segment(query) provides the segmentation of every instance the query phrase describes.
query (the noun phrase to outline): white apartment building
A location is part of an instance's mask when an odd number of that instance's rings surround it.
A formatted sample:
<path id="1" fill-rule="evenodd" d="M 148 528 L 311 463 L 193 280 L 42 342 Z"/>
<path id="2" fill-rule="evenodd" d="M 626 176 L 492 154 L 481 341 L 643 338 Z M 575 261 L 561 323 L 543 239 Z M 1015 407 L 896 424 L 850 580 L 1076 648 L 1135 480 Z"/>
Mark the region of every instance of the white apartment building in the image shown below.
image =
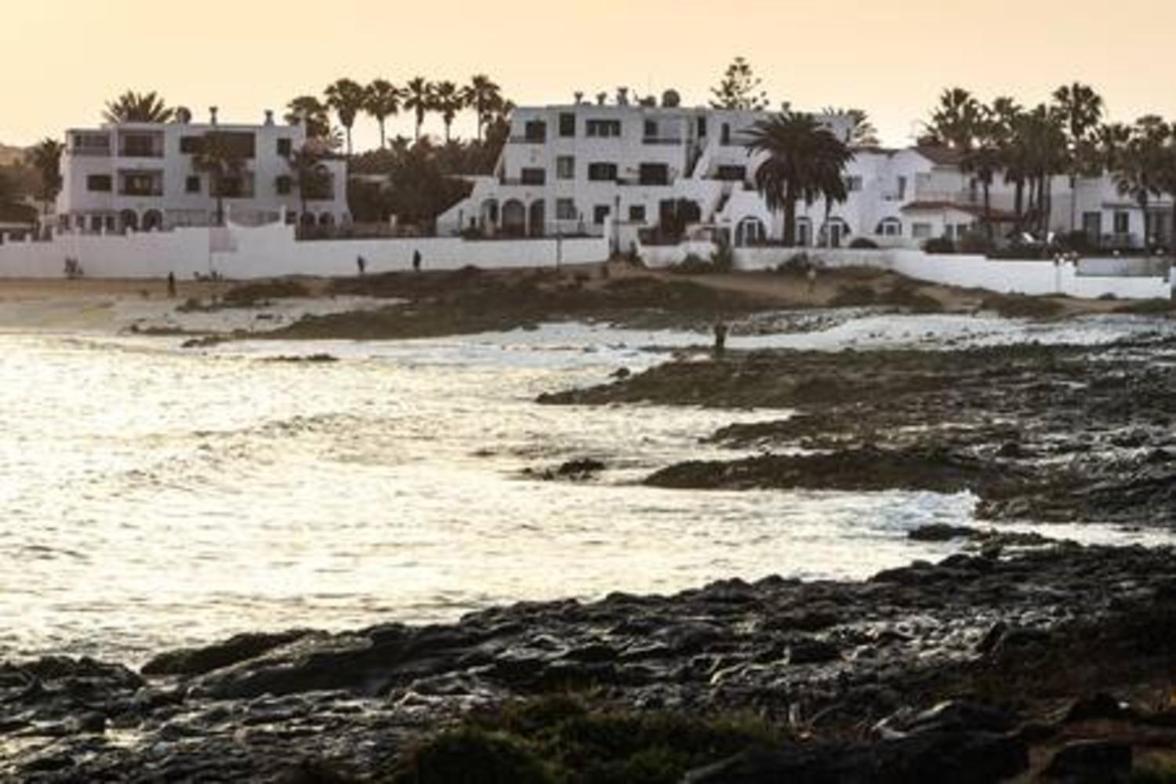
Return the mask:
<path id="1" fill-rule="evenodd" d="M 217 214 L 217 187 L 222 193 L 226 218 L 237 223 L 260 224 L 284 218 L 289 223 L 332 225 L 351 221 L 346 199 L 347 162 L 333 157 L 323 161 L 330 173 L 329 187 L 308 196 L 306 212 L 286 158 L 305 143 L 304 127 L 274 124 L 272 112 L 267 112 L 264 125 L 218 124 L 214 109 L 209 124 L 194 124 L 182 111 L 180 121 L 169 123 L 126 123 L 68 130 L 62 162 L 63 187 L 57 201 L 58 230 L 94 232 L 156 231 L 188 226 L 214 225 Z M 224 135 L 246 163 L 242 176 L 213 181 L 210 175 L 197 170 L 192 161 L 206 134 L 213 132 Z"/>
<path id="2" fill-rule="evenodd" d="M 471 232 L 488 236 L 599 235 L 611 218 L 616 249 L 623 251 L 637 230 L 654 228 L 672 216 L 680 223 L 684 211 L 696 230 L 722 235 L 737 246 L 779 242 L 783 236 L 783 214 L 770 211 L 754 187 L 754 174 L 763 157 L 747 153 L 744 131 L 768 113 L 628 104 L 622 100 L 612 105 L 583 103 L 517 109 L 512 115 L 511 134 L 492 177 L 474 177 L 471 195 L 438 218 L 439 233 Z M 943 148 L 918 147 L 895 150 L 858 148 L 845 173 L 850 198 L 831 207 L 827 223 L 824 203 L 798 205 L 796 233 L 799 245 L 845 245 L 863 237 L 883 247 L 918 247 L 931 238 L 957 239 L 980 227 L 984 213 L 982 188 L 972 175 L 962 170 L 959 152 Z M 1054 177 L 1051 186 L 1050 230 L 1060 233 L 1081 230 L 1103 247 L 1139 247 L 1143 237 L 1143 215 L 1131 201 L 1118 194 L 1110 178 L 1079 179 L 1072 188 L 1068 177 Z M 1003 237 L 1015 224 L 1016 189 L 999 175 L 990 188 L 990 217 Z M 1170 203 L 1156 201 L 1150 210 L 1152 239 L 1171 239 Z M 817 118 L 842 138 L 848 138 L 849 118 L 834 115 Z"/>

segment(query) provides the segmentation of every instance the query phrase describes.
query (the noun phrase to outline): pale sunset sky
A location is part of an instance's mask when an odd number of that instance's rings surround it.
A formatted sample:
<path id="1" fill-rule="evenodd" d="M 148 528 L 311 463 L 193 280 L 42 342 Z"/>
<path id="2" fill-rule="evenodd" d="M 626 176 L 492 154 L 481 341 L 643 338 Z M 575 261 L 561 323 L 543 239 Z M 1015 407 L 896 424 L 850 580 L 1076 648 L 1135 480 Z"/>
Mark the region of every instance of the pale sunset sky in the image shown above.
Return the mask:
<path id="1" fill-rule="evenodd" d="M 398 83 L 416 75 L 464 82 L 477 71 L 489 74 L 517 104 L 567 103 L 576 89 L 590 95 L 624 85 L 643 93 L 677 88 L 688 105 L 704 104 L 726 65 L 737 54 L 750 59 L 774 103 L 790 100 L 795 108 L 859 107 L 868 111 L 888 145 L 908 144 L 917 120 L 925 118 L 942 87 L 959 84 L 986 98 L 1010 93 L 1025 103 L 1043 100 L 1057 84 L 1076 79 L 1092 84 L 1105 96 L 1112 118 L 1127 121 L 1150 111 L 1176 120 L 1176 0 L 1126 0 L 1097 4 L 1076 0 L 844 0 L 838 3 L 782 0 L 500 0 L 496 2 L 396 2 L 392 0 L 207 0 L 176 4 L 156 0 L 6 0 L 0 12 L 0 69 L 4 107 L 0 115 L 0 143 L 26 145 L 70 127 L 98 123 L 104 101 L 127 89 L 159 91 L 171 104 L 188 106 L 203 120 L 210 105 L 219 105 L 223 121 L 258 121 L 267 107 L 280 110 L 293 95 L 320 91 L 335 78 L 346 76 L 365 82 L 380 75 Z M 375 123 L 362 117 L 355 128 L 357 149 L 376 142 Z M 401 116 L 390 131 L 411 134 L 411 120 Z M 440 132 L 440 121 L 433 117 L 428 130 Z"/>

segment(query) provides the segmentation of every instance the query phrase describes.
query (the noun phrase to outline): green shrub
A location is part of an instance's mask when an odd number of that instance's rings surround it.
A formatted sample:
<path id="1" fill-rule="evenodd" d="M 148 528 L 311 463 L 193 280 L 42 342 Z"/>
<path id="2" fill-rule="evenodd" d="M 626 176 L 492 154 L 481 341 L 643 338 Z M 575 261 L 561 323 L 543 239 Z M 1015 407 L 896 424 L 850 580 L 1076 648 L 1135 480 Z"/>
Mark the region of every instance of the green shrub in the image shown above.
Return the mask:
<path id="1" fill-rule="evenodd" d="M 670 267 L 670 271 L 674 273 L 688 275 L 695 275 L 710 274 L 716 271 L 715 265 L 710 261 L 706 260 L 694 253 L 689 253 L 683 261 Z"/>
<path id="2" fill-rule="evenodd" d="M 929 254 L 952 254 L 956 253 L 956 248 L 953 241 L 945 237 L 939 237 L 926 240 L 922 247 L 923 251 Z"/>
<path id="3" fill-rule="evenodd" d="M 851 241 L 848 247 L 851 249 L 878 249 L 879 247 L 877 243 L 871 239 L 866 237 L 858 237 Z"/>
<path id="4" fill-rule="evenodd" d="M 995 243 L 982 231 L 969 231 L 959 240 L 958 247 L 958 252 L 966 254 L 979 255 L 987 255 L 991 253 L 995 250 Z"/>
<path id="5" fill-rule="evenodd" d="M 776 271 L 780 273 L 801 275 L 807 272 L 808 268 L 812 265 L 812 261 L 807 253 L 803 252 L 799 252 L 794 254 L 776 266 Z"/>
<path id="6" fill-rule="evenodd" d="M 729 272 L 735 269 L 735 258 L 733 249 L 728 243 L 720 243 L 712 254 L 711 261 L 714 271 L 719 272 Z"/>

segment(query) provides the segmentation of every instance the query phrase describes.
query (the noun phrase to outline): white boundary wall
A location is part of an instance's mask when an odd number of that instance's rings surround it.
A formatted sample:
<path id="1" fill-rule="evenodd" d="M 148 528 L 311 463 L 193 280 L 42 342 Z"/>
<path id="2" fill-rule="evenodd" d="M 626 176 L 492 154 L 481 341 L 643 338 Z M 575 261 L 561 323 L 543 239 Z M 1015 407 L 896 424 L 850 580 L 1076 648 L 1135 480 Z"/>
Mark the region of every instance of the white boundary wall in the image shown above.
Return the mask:
<path id="1" fill-rule="evenodd" d="M 965 288 L 975 288 L 1007 294 L 1046 295 L 1059 294 L 1078 298 L 1095 299 L 1108 295 L 1124 299 L 1170 299 L 1176 286 L 1176 267 L 1169 271 L 1169 277 L 1130 275 L 1080 275 L 1075 264 L 1069 262 L 1000 260 L 974 255 L 930 255 L 918 250 L 898 249 L 882 250 L 751 248 L 740 248 L 735 251 L 736 264 L 740 269 L 757 270 L 772 269 L 800 250 L 805 250 L 818 265 L 830 267 L 862 266 L 889 270 L 917 280 Z"/>
<path id="2" fill-rule="evenodd" d="M 424 270 L 455 269 L 470 265 L 488 268 L 522 268 L 600 262 L 610 257 L 608 237 L 469 241 L 457 237 L 295 241 L 293 226 L 272 225 L 255 228 L 232 226 L 223 229 L 185 228 L 167 232 L 114 235 L 62 234 L 47 242 L 6 242 L 0 245 L 0 278 L 63 278 L 66 258 L 77 259 L 87 278 L 162 278 L 172 271 L 183 280 L 215 271 L 232 279 L 277 277 L 286 275 L 349 276 L 357 273 L 357 258 L 363 256 L 368 273 L 411 270 L 413 253 L 420 250 Z"/>

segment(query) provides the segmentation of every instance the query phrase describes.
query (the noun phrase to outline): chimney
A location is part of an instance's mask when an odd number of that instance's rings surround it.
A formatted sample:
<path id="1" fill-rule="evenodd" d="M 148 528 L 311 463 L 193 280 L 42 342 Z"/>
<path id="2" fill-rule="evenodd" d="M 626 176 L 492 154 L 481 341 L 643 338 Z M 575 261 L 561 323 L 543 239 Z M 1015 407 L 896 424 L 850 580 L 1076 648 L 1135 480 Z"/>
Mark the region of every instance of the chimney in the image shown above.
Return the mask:
<path id="1" fill-rule="evenodd" d="M 628 92 L 628 88 L 622 87 L 618 87 L 616 101 L 618 106 L 629 106 Z"/>
<path id="2" fill-rule="evenodd" d="M 265 110 L 265 126 L 274 126 L 274 110 Z"/>
<path id="3" fill-rule="evenodd" d="M 213 106 L 209 108 L 210 118 L 210 124 L 215 127 L 218 123 L 218 107 Z"/>
<path id="4" fill-rule="evenodd" d="M 601 92 L 596 95 L 597 105 L 600 106 L 605 106 L 607 99 L 607 93 Z"/>
<path id="5" fill-rule="evenodd" d="M 580 105 L 583 103 L 584 93 L 581 91 L 576 91 L 574 94 L 575 104 Z"/>

